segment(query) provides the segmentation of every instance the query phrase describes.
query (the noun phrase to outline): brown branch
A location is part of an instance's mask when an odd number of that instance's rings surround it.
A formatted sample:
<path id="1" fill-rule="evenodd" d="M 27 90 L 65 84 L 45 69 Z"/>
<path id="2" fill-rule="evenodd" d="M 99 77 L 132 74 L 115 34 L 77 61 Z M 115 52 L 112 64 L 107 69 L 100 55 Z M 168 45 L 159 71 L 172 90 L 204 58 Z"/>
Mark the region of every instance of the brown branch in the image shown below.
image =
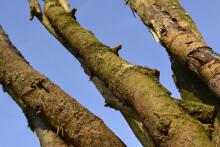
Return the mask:
<path id="1" fill-rule="evenodd" d="M 175 75 L 177 86 L 179 87 L 182 97 L 186 99 L 203 102 L 214 105 L 219 107 L 219 100 L 216 100 L 216 96 L 220 97 L 220 81 L 219 83 L 220 75 L 219 77 L 220 69 L 220 60 L 219 55 L 210 49 L 206 44 L 193 21 L 187 13 L 181 6 L 177 0 L 167 0 L 163 1 L 149 0 L 143 1 L 127 0 L 127 2 L 132 9 L 140 16 L 144 24 L 146 24 L 159 42 L 166 48 L 172 59 L 172 67 Z M 212 136 L 216 146 L 219 146 L 219 115 L 215 119 L 214 131 Z M 206 86 L 201 83 L 198 77 L 205 81 L 207 85 L 212 92 L 209 91 Z M 197 76 L 197 77 L 188 70 L 189 69 L 194 72 Z M 185 64 L 188 69 L 184 68 Z M 182 64 L 181 66 L 179 62 Z"/>
<path id="2" fill-rule="evenodd" d="M 181 6 L 177 0 L 168 0 L 162 1 L 150 0 L 142 1 L 130 0 L 126 0 L 129 5 L 141 18 L 144 23 L 149 27 L 151 31 L 165 48 L 167 49 L 171 56 L 177 60 L 182 64 L 187 66 L 188 68 L 199 76 L 218 97 L 220 97 L 220 56 L 211 49 L 204 41 L 199 32 L 192 21 L 189 16 Z"/>
<path id="3" fill-rule="evenodd" d="M 62 8 L 56 0 L 46 0 L 44 13 L 48 18 L 55 29 L 69 45 L 69 50 L 76 53 L 76 57 L 83 62 L 92 74 L 94 76 L 96 76 L 103 81 L 108 89 L 110 89 L 114 96 L 120 99 L 124 103 L 133 108 L 138 114 L 141 117 L 143 125 L 148 129 L 150 134 L 159 146 L 176 146 L 179 142 L 183 142 L 182 146 L 194 146 L 196 141 L 198 145 L 213 146 L 206 131 L 201 123 L 185 114 L 185 112 L 170 98 L 170 94 L 159 82 L 152 70 L 138 66 L 133 65 L 123 60 L 113 53 L 110 48 L 104 45 L 96 39 L 92 33 L 82 28 L 74 18 L 70 15 Z"/>
<path id="4" fill-rule="evenodd" d="M 45 118 L 51 127 L 53 131 L 57 130 L 57 134 L 63 138 L 67 143 L 72 144 L 79 147 L 83 146 L 124 146 L 120 139 L 115 136 L 111 130 L 106 127 L 102 120 L 101 120 L 81 105 L 75 100 L 63 91 L 56 85 L 50 81 L 44 76 L 38 72 L 33 69 L 21 55 L 18 51 L 11 43 L 2 29 L 0 27 L 0 72 L 0 82 L 4 87 L 5 90 L 13 94 L 15 99 L 20 99 L 25 105 L 29 107 L 39 115 Z"/>
<path id="5" fill-rule="evenodd" d="M 196 74 L 189 70 L 183 65 L 175 58 L 171 55 L 170 54 L 170 58 L 172 66 L 173 73 L 173 78 L 177 87 L 178 88 L 182 98 L 186 100 L 188 100 L 200 102 L 205 102 L 203 103 L 214 105 L 218 107 L 220 106 L 220 102 L 219 99 L 208 87 Z M 166 7 L 162 9 L 164 13 L 170 10 L 173 10 L 168 14 L 172 15 L 173 20 L 178 20 L 179 23 L 183 25 L 184 23 L 184 27 L 191 30 L 197 37 L 198 38 L 203 41 L 203 39 L 201 35 L 193 21 L 190 17 L 184 10 L 177 1 L 165 1 L 161 2 L 149 1 L 143 1 L 135 2 L 132 0 L 127 0 L 127 2 L 132 9 L 137 12 L 142 19 L 142 20 L 148 27 L 153 35 L 155 39 L 163 45 L 163 42 L 160 41 L 161 37 L 159 37 L 155 31 L 157 26 L 150 23 L 147 16 L 144 15 L 148 14 L 151 10 L 145 9 L 142 8 L 142 10 L 137 8 L 139 4 L 140 5 L 144 6 L 146 2 L 147 3 L 159 6 L 164 5 L 161 7 Z M 159 25 L 160 27 L 159 22 L 158 21 L 158 27 Z M 154 22 L 155 25 L 157 22 Z"/>

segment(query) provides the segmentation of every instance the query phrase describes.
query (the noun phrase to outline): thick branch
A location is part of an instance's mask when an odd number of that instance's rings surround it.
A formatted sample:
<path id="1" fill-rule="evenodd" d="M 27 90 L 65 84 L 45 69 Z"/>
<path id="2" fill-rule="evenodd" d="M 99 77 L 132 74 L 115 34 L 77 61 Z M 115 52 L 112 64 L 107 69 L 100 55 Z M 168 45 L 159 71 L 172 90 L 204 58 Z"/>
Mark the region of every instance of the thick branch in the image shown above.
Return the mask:
<path id="1" fill-rule="evenodd" d="M 154 143 L 147 131 L 140 121 L 139 122 L 140 119 L 136 112 L 128 106 L 121 102 L 118 98 L 114 97 L 109 89 L 104 85 L 102 81 L 97 78 L 98 77 L 93 76 L 92 78 L 91 76 L 91 80 L 95 85 L 99 91 L 103 96 L 105 98 L 106 104 L 107 105 L 115 109 L 120 111 L 132 130 L 143 146 L 154 147 Z M 67 49 L 70 48 L 63 38 L 59 36 L 48 20 L 48 18 L 42 13 L 41 12 L 40 16 L 34 8 L 39 6 L 39 4 L 35 2 L 34 4 L 32 1 L 32 4 L 30 3 L 31 12 L 34 12 L 35 15 L 38 19 L 52 35 L 60 41 Z M 69 7 L 66 1 L 62 1 L 58 1 L 68 14 L 70 9 Z M 118 51 L 122 48 L 122 44 L 112 49 L 113 52 L 118 55 Z M 82 60 L 78 59 L 84 67 L 87 71 L 87 73 L 91 73 L 88 68 L 84 65 Z M 73 9 L 71 13 L 75 20 L 75 13 L 76 9 Z M 67 7 L 68 6 L 68 8 L 64 8 Z"/>
<path id="2" fill-rule="evenodd" d="M 86 109 L 76 101 L 63 91 L 56 85 L 50 81 L 44 76 L 38 72 L 33 69 L 25 60 L 21 55 L 11 43 L 1 28 L 0 29 L 0 72 L 0 81 L 3 85 L 5 90 L 8 91 L 14 95 L 16 99 L 21 99 L 22 102 L 36 112 L 44 117 L 55 132 L 57 129 L 57 133 L 70 144 L 81 147 L 82 146 L 125 146 L 104 124 L 101 120 Z"/>
<path id="3" fill-rule="evenodd" d="M 169 92 L 162 87 L 153 73 L 153 71 L 149 69 L 133 65 L 123 60 L 113 53 L 110 48 L 104 45 L 97 40 L 90 31 L 84 29 L 63 9 L 56 0 L 46 0 L 45 5 L 45 14 L 53 25 L 56 30 L 57 30 L 70 46 L 70 51 L 75 53 L 77 58 L 83 61 L 84 64 L 89 68 L 91 76 L 96 76 L 103 81 L 104 81 L 106 86 L 111 90 L 115 97 L 117 97 L 126 104 L 133 107 L 133 108 L 140 116 L 144 125 L 157 143 L 162 146 L 176 146 L 180 141 L 182 146 L 200 146 L 213 146 L 206 131 L 198 121 L 190 117 L 184 113 L 169 96 Z"/>
<path id="4" fill-rule="evenodd" d="M 204 41 L 198 30 L 196 26 L 190 17 L 181 6 L 177 0 L 167 0 L 163 1 L 149 0 L 142 1 L 128 0 L 127 1 L 130 7 L 138 13 L 142 20 L 149 28 L 156 38 L 163 46 L 167 48 L 168 52 L 171 56 L 172 63 L 172 67 L 175 75 L 177 86 L 179 87 L 181 94 L 183 98 L 196 101 L 200 101 L 218 106 L 219 108 L 219 101 L 216 100 L 214 93 L 219 97 L 220 95 L 220 84 L 219 79 L 220 67 L 219 56 L 208 47 Z M 214 125 L 213 140 L 218 147 L 219 145 L 219 115 L 217 115 Z M 205 81 L 210 90 L 214 92 L 213 93 L 208 90 L 198 79 L 199 76 L 203 81 Z M 182 65 L 186 65 L 187 68 L 192 70 L 193 72 L 197 74 L 197 77 L 188 71 Z M 179 62 L 183 64 L 181 65 L 179 63 Z"/>
<path id="5" fill-rule="evenodd" d="M 127 2 L 132 9 L 138 13 L 142 20 L 150 29 L 154 35 L 168 51 L 174 58 L 194 72 L 204 81 L 205 81 L 211 90 L 220 98 L 220 58 L 218 54 L 211 50 L 204 41 L 198 32 L 195 26 L 192 21 L 177 0 L 167 0 L 163 1 L 151 0 L 127 0 Z"/>

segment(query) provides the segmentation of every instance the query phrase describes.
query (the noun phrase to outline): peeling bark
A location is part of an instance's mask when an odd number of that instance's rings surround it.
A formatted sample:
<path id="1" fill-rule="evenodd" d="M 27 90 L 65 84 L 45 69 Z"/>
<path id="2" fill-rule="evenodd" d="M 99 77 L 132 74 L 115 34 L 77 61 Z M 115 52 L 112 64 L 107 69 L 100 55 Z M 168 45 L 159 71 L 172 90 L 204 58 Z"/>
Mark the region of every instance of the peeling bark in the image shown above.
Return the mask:
<path id="1" fill-rule="evenodd" d="M 82 63 L 91 71 L 86 73 L 92 77 L 95 76 L 104 81 L 107 88 L 111 90 L 114 96 L 118 98 L 127 105 L 132 107 L 138 114 L 141 118 L 144 125 L 149 131 L 150 134 L 159 146 L 175 146 L 179 143 L 179 146 L 214 146 L 211 142 L 209 135 L 201 123 L 187 115 L 185 113 L 170 97 L 170 93 L 160 84 L 157 78 L 155 78 L 155 71 L 128 63 L 120 58 L 108 47 L 99 42 L 90 31 L 83 29 L 70 14 L 66 13 L 65 11 L 56 0 L 46 0 L 44 13 L 55 29 L 71 48 L 68 48 L 76 57 Z"/>
<path id="2" fill-rule="evenodd" d="M 33 69 L 28 63 L 21 55 L 17 49 L 13 46 L 2 29 L 1 27 L 0 30 L 0 82 L 3 86 L 5 91 L 12 93 L 17 100 L 21 100 L 22 102 L 33 110 L 39 115 L 43 117 L 48 122 L 52 129 L 68 143 L 78 147 L 95 146 L 118 146 L 120 147 L 125 146 L 113 133 L 113 132 L 106 127 L 102 120 L 97 117 L 86 109 L 76 101 L 63 91 L 56 85 L 47 78 L 38 72 Z"/>
<path id="3" fill-rule="evenodd" d="M 177 0 L 167 0 L 163 1 L 155 0 L 125 0 L 129 5 L 140 17 L 144 23 L 148 26 L 150 30 L 158 41 L 165 47 L 172 57 L 179 61 L 181 64 L 185 65 L 205 82 L 206 82 L 210 90 L 211 90 L 220 98 L 220 59 L 219 55 L 212 50 L 204 41 L 196 27 L 190 17 L 181 6 Z"/>

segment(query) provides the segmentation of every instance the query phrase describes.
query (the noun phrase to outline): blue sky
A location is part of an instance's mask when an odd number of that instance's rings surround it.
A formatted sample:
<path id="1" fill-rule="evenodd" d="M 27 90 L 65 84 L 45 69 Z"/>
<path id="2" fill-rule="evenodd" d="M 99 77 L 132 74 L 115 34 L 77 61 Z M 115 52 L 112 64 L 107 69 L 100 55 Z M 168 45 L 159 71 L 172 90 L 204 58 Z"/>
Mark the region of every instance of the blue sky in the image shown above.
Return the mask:
<path id="1" fill-rule="evenodd" d="M 13 43 L 22 53 L 34 68 L 45 75 L 91 111 L 104 120 L 105 123 L 130 147 L 141 147 L 141 146 L 118 111 L 104 107 L 104 100 L 86 75 L 77 60 L 56 41 L 42 26 L 35 18 L 31 23 L 28 19 L 29 17 L 29 11 L 28 0 L 1 0 L 0 11 L 0 23 L 8 34 Z M 124 0 L 70 0 L 72 7 L 75 6 L 78 10 L 76 15 L 78 20 L 82 26 L 90 30 L 104 43 L 112 47 L 122 44 L 123 48 L 119 53 L 121 57 L 132 63 L 159 69 L 161 73 L 161 83 L 165 86 L 172 92 L 175 97 L 179 96 L 172 79 L 172 73 L 170 69 L 170 63 L 166 51 L 153 38 L 147 29 L 138 18 L 138 16 L 134 17 L 129 7 L 125 5 Z M 27 126 L 27 122 L 25 117 L 20 109 L 7 94 L 0 90 L 0 146 L 9 147 L 40 147 L 38 140 Z M 220 29 L 220 0 L 204 1 L 197 1 L 181 0 L 182 4 L 193 18 L 203 35 L 207 43 L 216 51 L 220 53 L 220 39 L 219 35 Z"/>

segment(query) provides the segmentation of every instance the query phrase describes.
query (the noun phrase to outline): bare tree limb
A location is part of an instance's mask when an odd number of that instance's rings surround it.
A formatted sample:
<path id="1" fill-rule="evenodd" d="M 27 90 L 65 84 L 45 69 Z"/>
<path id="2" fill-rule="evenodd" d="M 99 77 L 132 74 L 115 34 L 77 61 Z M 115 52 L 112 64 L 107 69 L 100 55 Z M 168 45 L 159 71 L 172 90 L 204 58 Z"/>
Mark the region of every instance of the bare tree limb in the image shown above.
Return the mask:
<path id="1" fill-rule="evenodd" d="M 146 24 L 156 37 L 156 40 L 159 40 L 162 45 L 166 48 L 172 59 L 173 69 L 176 78 L 177 86 L 179 87 L 181 94 L 184 99 L 188 99 L 207 103 L 212 104 L 219 107 L 219 100 L 216 100 L 216 96 L 220 97 L 220 77 L 220 59 L 218 54 L 211 50 L 204 41 L 195 24 L 185 10 L 181 6 L 177 0 L 164 0 L 166 1 L 147 0 L 143 1 L 127 0 L 127 2 L 132 9 L 140 16 L 144 24 Z M 219 146 L 219 115 L 217 115 L 214 123 L 213 142 L 215 142 L 216 146 Z M 199 81 L 197 77 L 185 69 L 185 64 L 188 69 L 196 73 L 198 77 L 205 81 L 211 92 Z M 179 61 L 182 65 L 178 64 Z"/>
<path id="2" fill-rule="evenodd" d="M 143 146 L 154 147 L 154 143 L 150 136 L 140 121 L 138 121 L 138 119 L 140 120 L 139 116 L 132 109 L 121 102 L 120 101 L 118 98 L 114 97 L 108 88 L 104 85 L 102 81 L 100 80 L 95 76 L 94 75 L 91 79 L 105 99 L 106 103 L 106 105 L 108 105 L 115 109 L 119 110 L 125 118 L 125 120 L 126 120 L 133 131 L 142 144 Z M 65 47 L 71 51 L 70 48 L 67 43 L 65 43 L 64 39 L 57 34 L 55 30 L 50 23 L 45 15 L 41 13 L 41 16 L 37 15 L 38 20 L 42 23 L 49 32 L 62 43 Z M 122 45 L 120 45 L 112 49 L 113 52 L 118 55 L 118 51 L 122 48 Z M 79 60 L 84 67 L 87 71 L 89 73 L 91 73 L 88 68 L 84 65 L 82 60 L 79 57 Z M 75 14 L 73 14 L 72 15 L 75 19 Z M 63 5 L 69 5 L 67 4 L 63 4 L 62 6 L 63 8 Z M 69 12 L 65 9 L 66 12 L 68 13 Z M 73 51 L 72 53 L 75 55 L 75 54 Z"/>
<path id="3" fill-rule="evenodd" d="M 51 127 L 53 131 L 57 131 L 57 134 L 64 139 L 67 143 L 72 144 L 79 147 L 83 146 L 125 146 L 120 140 L 119 138 L 115 136 L 111 130 L 106 127 L 102 120 L 101 120 L 85 108 L 63 91 L 56 85 L 47 78 L 38 72 L 33 69 L 21 55 L 16 48 L 12 45 L 4 31 L 0 27 L 0 72 L 0 82 L 3 86 L 5 90 L 13 94 L 13 98 L 20 99 L 25 105 L 29 107 L 39 115 L 45 118 Z"/>
<path id="4" fill-rule="evenodd" d="M 152 139 L 150 139 L 150 136 L 146 135 L 142 135 L 144 134 L 148 134 L 148 132 L 143 133 L 141 132 L 146 129 L 143 129 L 145 128 L 137 129 L 141 127 L 140 126 L 144 127 L 142 126 L 144 125 L 139 125 L 138 121 L 131 118 L 130 117 L 136 117 L 137 119 L 137 115 L 135 115 L 131 114 L 130 116 L 129 118 L 126 119 L 129 124 L 130 127 L 131 125 L 131 128 L 135 128 L 134 132 L 137 137 L 144 146 L 148 145 L 149 147 L 151 146 L 153 147 L 154 145 Z M 131 109 L 120 102 L 119 103 L 118 99 L 110 99 L 108 94 L 108 96 L 104 96 L 105 99 L 107 104 L 110 105 L 116 109 L 121 110 L 119 111 L 123 112 L 127 114 L 126 115 L 122 115 L 126 118 L 128 114 L 127 113 L 134 113 Z M 54 29 L 49 22 L 47 18 L 44 14 L 41 14 L 41 16 L 37 15 L 39 17 L 37 17 L 38 19 L 52 35 L 58 39 L 66 48 L 70 48 L 68 46 L 61 37 L 59 37 Z M 95 77 L 91 79 L 96 86 L 99 86 L 101 81 L 97 78 Z M 103 91 L 103 86 L 102 88 L 100 87 L 103 92 L 100 93 L 108 93 Z M 63 5 L 69 5 L 67 4 L 63 4 L 62 6 L 64 7 Z M 68 12 L 66 9 L 64 10 L 67 12 Z M 132 124 L 130 123 L 128 122 L 132 122 Z M 46 22 L 48 23 L 43 23 Z M 123 105 L 123 110 L 122 108 Z M 37 5 L 39 5 L 38 3 Z M 59 2 L 60 4 L 60 1 Z M 146 137 L 148 138 L 145 138 Z"/>
<path id="5" fill-rule="evenodd" d="M 214 105 L 218 107 L 220 106 L 220 102 L 219 99 L 208 87 L 196 74 L 189 70 L 183 65 L 171 54 L 170 54 L 169 49 L 167 49 L 170 56 L 170 58 L 172 66 L 173 73 L 173 78 L 177 87 L 178 88 L 182 98 L 186 100 L 201 102 L 208 104 Z M 162 27 L 158 24 L 162 22 L 154 22 L 154 27 L 150 22 L 150 21 L 146 15 L 148 15 L 151 10 L 149 9 L 143 9 L 143 8 L 146 3 L 149 5 L 154 5 L 160 7 L 164 7 L 162 13 L 169 13 L 169 15 L 172 15 L 172 19 L 177 21 L 178 19 L 178 23 L 185 27 L 185 29 L 191 30 L 200 40 L 204 42 L 203 38 L 192 19 L 190 17 L 180 5 L 177 0 L 173 0 L 157 2 L 153 0 L 141 1 L 126 0 L 126 3 L 131 7 L 134 12 L 135 10 L 142 19 L 143 23 L 147 25 L 154 38 L 164 46 L 167 47 L 164 43 L 165 42 L 161 42 L 161 37 L 159 37 L 155 31 L 155 27 L 159 26 Z M 138 9 L 138 5 L 142 5 L 142 10 Z"/>
<path id="6" fill-rule="evenodd" d="M 206 82 L 210 89 L 220 98 L 220 56 L 216 53 L 206 44 L 193 23 L 189 16 L 181 6 L 177 0 L 167 0 L 163 1 L 149 0 L 125 0 L 133 10 L 138 13 L 142 20 L 150 29 L 156 37 L 172 56 L 182 64 L 187 66 L 191 70 L 197 74 L 202 80 Z"/>
<path id="7" fill-rule="evenodd" d="M 149 131 L 156 143 L 162 146 L 176 146 L 179 142 L 183 142 L 182 146 L 190 146 L 198 145 L 213 146 L 205 129 L 198 121 L 186 115 L 184 111 L 170 98 L 169 93 L 159 82 L 157 78 L 152 74 L 152 70 L 145 68 L 133 65 L 123 60 L 113 53 L 110 48 L 104 45 L 95 38 L 91 32 L 84 29 L 80 26 L 72 16 L 65 12 L 65 11 L 56 0 L 45 0 L 45 14 L 55 29 L 66 41 L 69 45 L 72 53 L 73 51 L 78 59 L 82 60 L 90 71 L 91 77 L 96 76 L 103 81 L 108 89 L 110 89 L 115 97 L 118 97 L 121 101 L 130 106 L 138 113 L 142 120 L 143 124 Z"/>

